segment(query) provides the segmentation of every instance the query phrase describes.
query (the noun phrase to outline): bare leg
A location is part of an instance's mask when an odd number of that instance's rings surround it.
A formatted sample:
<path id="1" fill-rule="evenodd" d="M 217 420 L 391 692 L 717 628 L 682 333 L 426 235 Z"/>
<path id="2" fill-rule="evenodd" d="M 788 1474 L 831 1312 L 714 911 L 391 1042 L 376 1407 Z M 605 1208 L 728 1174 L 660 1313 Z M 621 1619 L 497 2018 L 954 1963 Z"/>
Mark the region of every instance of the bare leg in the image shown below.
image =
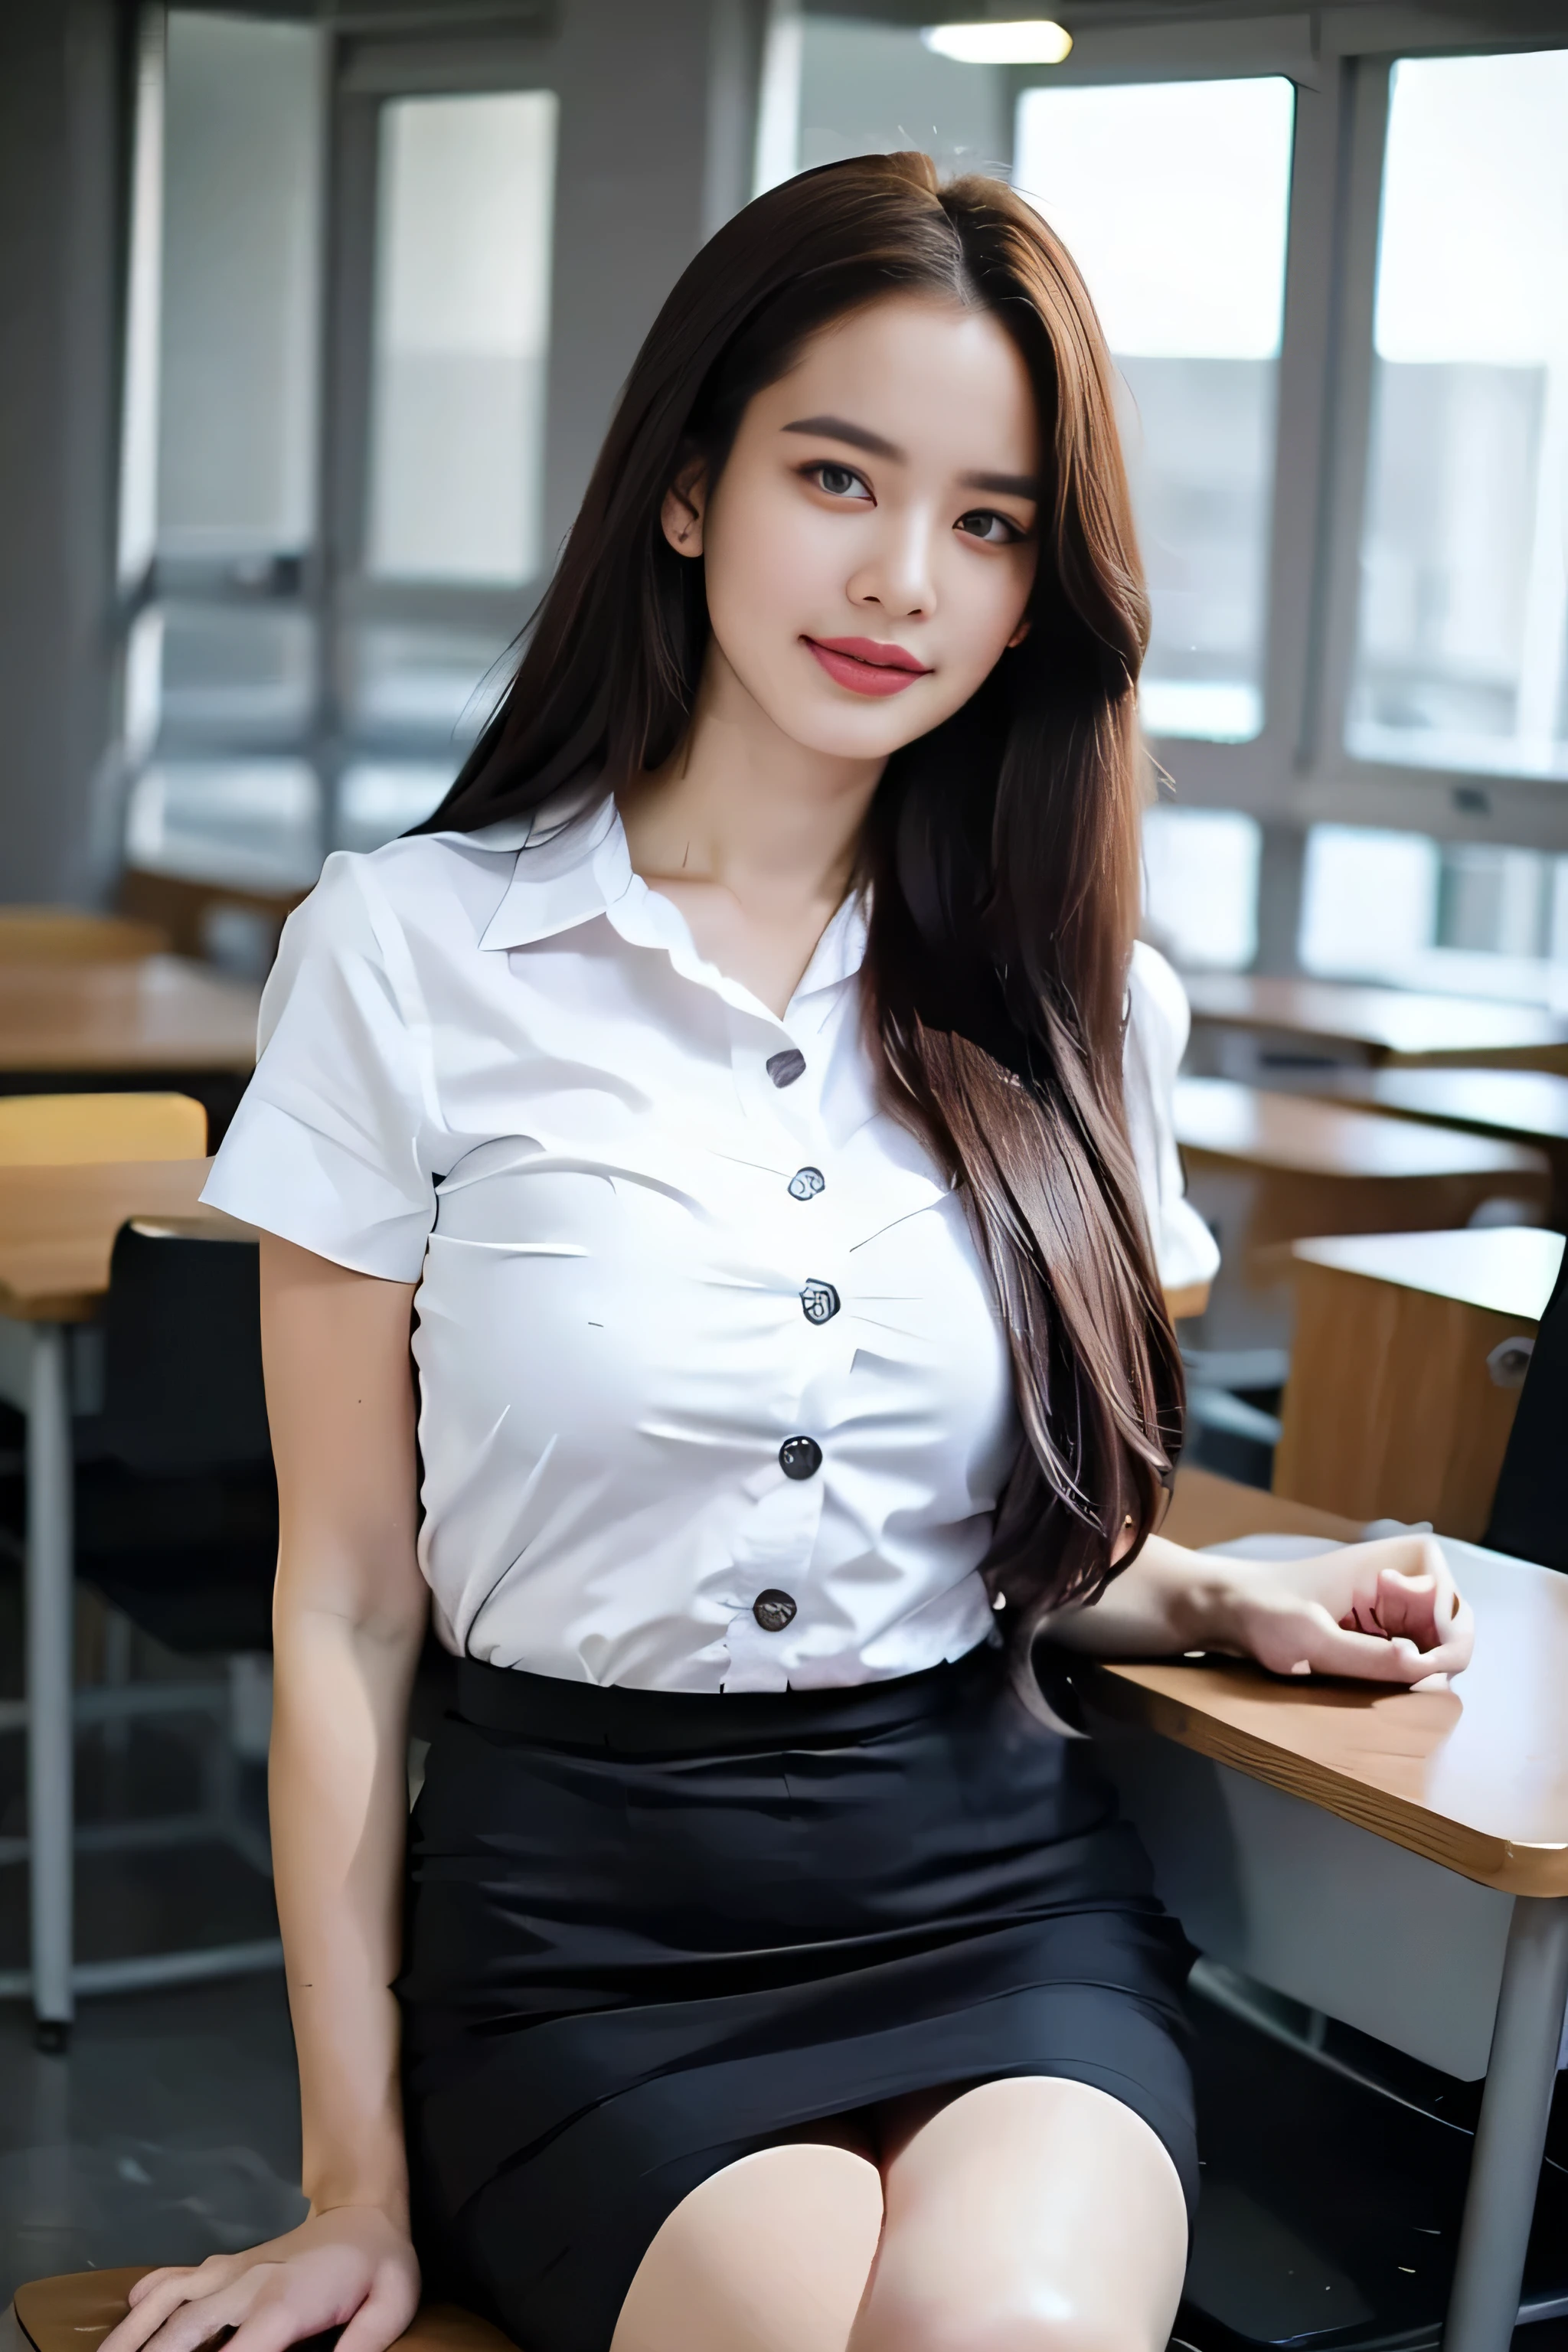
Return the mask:
<path id="1" fill-rule="evenodd" d="M 1109 2095 L 1068 2080 L 1032 2077 L 986 2082 L 952 2099 L 926 2120 L 884 2162 L 886 2219 L 872 2277 L 847 2352 L 1163 2352 L 1178 2304 L 1187 2252 L 1187 2217 L 1178 2176 L 1163 2143 L 1142 2119 Z"/>
<path id="2" fill-rule="evenodd" d="M 617 2321 L 610 2352 L 843 2352 L 866 2287 L 882 2222 L 882 2183 L 874 2164 L 850 2147 L 813 2141 L 770 2147 L 733 2162 L 693 2189 L 666 2221 L 639 2264 Z"/>

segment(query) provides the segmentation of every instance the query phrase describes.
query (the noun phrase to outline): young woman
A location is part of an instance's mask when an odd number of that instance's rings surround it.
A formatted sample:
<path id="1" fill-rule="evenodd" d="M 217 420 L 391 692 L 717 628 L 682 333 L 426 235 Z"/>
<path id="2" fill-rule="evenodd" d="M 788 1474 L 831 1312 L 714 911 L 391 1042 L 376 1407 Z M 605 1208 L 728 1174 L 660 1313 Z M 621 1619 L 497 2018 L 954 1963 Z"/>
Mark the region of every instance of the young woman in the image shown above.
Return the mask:
<path id="1" fill-rule="evenodd" d="M 651 330 L 507 701 L 427 827 L 369 856 L 336 856 L 289 929 L 263 1010 L 264 1054 L 207 1196 L 261 1227 L 267 1370 L 282 1507 L 272 1780 L 277 1881 L 301 2076 L 308 2220 L 270 2245 L 149 2279 L 106 2352 L 187 2352 L 222 2327 L 265 2352 L 346 2322 L 342 2352 L 384 2352 L 427 2285 L 491 2313 L 527 2352 L 1159 2352 L 1177 2305 L 1196 2171 L 1178 1997 L 1190 1955 L 1093 1760 L 1040 1695 L 1035 1643 L 1103 1655 L 1194 1649 L 1407 1685 L 1465 1664 L 1469 1629 L 1435 1545 L 1412 1538 L 1282 1567 L 1194 1558 L 1155 1534 L 1181 1428 L 1179 1363 L 1151 1266 L 1119 1096 L 1140 810 L 1134 688 L 1147 624 L 1101 335 L 1068 256 L 1006 188 L 901 155 L 830 166 L 760 198 L 697 257 Z M 405 1842 L 406 1704 L 429 1607 L 458 1679 Z"/>

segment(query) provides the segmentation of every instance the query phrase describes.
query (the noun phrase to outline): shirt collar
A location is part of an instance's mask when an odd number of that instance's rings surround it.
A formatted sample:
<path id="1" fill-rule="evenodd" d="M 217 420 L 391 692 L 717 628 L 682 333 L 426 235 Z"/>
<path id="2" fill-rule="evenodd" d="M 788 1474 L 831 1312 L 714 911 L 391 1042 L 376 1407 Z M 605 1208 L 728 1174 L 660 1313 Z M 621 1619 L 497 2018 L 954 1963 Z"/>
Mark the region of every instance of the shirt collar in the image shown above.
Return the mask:
<path id="1" fill-rule="evenodd" d="M 562 793 L 525 820 L 505 820 L 466 837 L 477 846 L 517 850 L 511 881 L 479 941 L 480 949 L 502 950 L 533 944 L 604 916 L 630 944 L 664 950 L 683 974 L 749 1010 L 760 1009 L 749 992 L 700 957 L 679 908 L 635 873 L 615 798 L 594 786 Z M 854 892 L 843 902 L 824 930 L 792 1002 L 838 985 L 858 972 L 864 959 L 868 924 L 866 893 Z"/>

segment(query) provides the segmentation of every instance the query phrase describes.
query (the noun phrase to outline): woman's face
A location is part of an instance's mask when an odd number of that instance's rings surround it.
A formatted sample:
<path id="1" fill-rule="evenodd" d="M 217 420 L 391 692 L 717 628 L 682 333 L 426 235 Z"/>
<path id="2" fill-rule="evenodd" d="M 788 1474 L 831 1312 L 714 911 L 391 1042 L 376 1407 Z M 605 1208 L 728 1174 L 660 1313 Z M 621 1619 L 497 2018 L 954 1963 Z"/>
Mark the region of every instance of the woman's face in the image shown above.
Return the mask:
<path id="1" fill-rule="evenodd" d="M 971 698 L 1007 647 L 1021 637 L 1037 560 L 1037 515 L 1042 451 L 1030 374 L 1010 337 L 993 316 L 929 298 L 890 296 L 850 314 L 812 340 L 791 372 L 752 399 L 717 485 L 667 499 L 663 528 L 678 552 L 703 556 L 714 654 L 773 724 L 802 746 L 836 758 L 879 760 L 937 726 Z"/>

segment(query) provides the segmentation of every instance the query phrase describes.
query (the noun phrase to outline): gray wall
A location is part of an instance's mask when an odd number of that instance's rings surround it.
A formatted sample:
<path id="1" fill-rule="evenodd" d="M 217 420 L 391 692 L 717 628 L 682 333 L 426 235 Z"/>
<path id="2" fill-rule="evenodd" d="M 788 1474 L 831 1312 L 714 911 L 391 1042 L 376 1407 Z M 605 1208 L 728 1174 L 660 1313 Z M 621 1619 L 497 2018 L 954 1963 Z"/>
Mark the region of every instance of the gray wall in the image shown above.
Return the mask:
<path id="1" fill-rule="evenodd" d="M 547 549 L 554 550 L 571 525 L 620 386 L 663 299 L 708 232 L 749 195 L 751 150 L 746 85 L 763 10 L 746 0 L 569 0 L 559 47 L 555 85 L 561 96 L 545 526 Z M 727 173 L 738 183 L 726 194 L 721 184 Z"/>
<path id="2" fill-rule="evenodd" d="M 114 454 L 117 433 L 120 106 L 119 12 L 111 0 L 19 0 L 0 9 L 0 898 L 73 898 L 90 887 L 93 786 L 110 736 L 108 653 L 113 577 Z"/>

